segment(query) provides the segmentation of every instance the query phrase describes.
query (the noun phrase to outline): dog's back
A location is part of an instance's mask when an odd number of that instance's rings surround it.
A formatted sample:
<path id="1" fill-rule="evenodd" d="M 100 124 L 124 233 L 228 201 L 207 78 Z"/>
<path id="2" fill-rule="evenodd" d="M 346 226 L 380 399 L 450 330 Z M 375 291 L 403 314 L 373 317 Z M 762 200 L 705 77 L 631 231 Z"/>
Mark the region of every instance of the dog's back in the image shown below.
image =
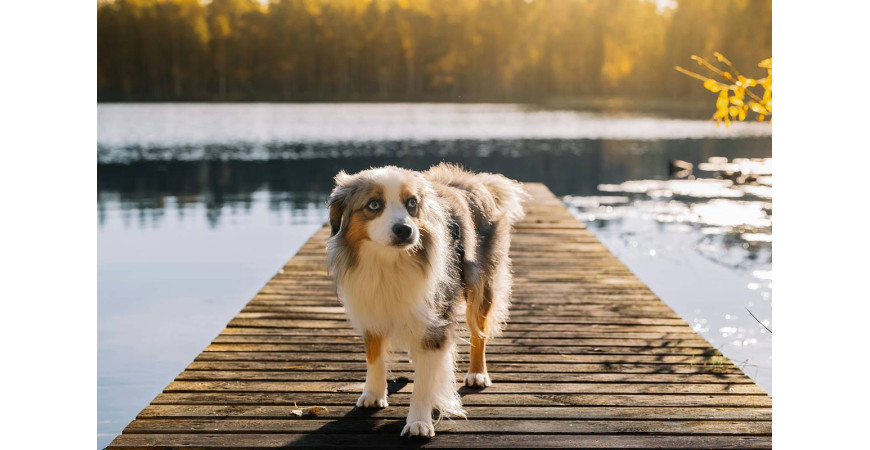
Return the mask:
<path id="1" fill-rule="evenodd" d="M 508 317 L 511 280 L 509 252 L 512 225 L 524 217 L 522 203 L 528 196 L 518 183 L 501 175 L 488 173 L 473 173 L 456 166 L 443 163 L 424 172 L 424 176 L 433 183 L 439 194 L 449 202 L 449 209 L 459 235 L 462 264 L 461 270 L 467 302 L 466 320 L 473 337 L 485 338 L 497 335 Z"/>

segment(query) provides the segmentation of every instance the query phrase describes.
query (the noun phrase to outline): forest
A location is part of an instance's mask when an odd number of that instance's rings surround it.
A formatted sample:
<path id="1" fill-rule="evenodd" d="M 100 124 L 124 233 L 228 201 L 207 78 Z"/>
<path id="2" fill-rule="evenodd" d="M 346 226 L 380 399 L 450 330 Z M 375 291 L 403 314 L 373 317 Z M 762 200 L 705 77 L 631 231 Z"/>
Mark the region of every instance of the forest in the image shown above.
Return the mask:
<path id="1" fill-rule="evenodd" d="M 694 80 L 675 72 L 674 65 L 691 66 L 690 55 L 710 56 L 718 50 L 749 75 L 760 71 L 758 62 L 771 56 L 772 9 L 770 0 L 331 0 L 100 0 L 97 4 L 97 67 L 98 101 L 271 101 L 294 102 L 333 101 L 541 102 L 552 98 L 708 98 L 709 94 Z"/>

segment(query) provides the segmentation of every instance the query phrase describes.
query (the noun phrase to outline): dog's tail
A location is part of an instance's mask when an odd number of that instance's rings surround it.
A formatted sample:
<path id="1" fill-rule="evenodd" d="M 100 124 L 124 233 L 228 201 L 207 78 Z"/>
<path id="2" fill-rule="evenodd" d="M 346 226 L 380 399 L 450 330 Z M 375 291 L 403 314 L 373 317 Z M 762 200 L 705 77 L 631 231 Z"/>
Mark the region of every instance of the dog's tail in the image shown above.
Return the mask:
<path id="1" fill-rule="evenodd" d="M 499 209 L 508 220 L 511 225 L 521 220 L 525 215 L 523 207 L 523 203 L 531 197 L 523 188 L 521 184 L 499 174 L 487 174 L 483 182 L 493 197 Z"/>

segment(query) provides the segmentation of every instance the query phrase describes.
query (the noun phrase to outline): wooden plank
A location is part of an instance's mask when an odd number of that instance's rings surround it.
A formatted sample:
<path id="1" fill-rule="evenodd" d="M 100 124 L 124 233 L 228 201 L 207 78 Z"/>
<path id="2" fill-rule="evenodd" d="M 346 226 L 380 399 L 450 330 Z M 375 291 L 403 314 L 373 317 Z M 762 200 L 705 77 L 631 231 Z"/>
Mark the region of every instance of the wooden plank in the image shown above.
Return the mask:
<path id="1" fill-rule="evenodd" d="M 483 390 L 459 387 L 469 420 L 441 421 L 432 440 L 410 440 L 399 437 L 413 387 L 413 368 L 404 353 L 395 353 L 388 387 L 390 408 L 363 411 L 354 407 L 366 375 L 362 340 L 349 325 L 325 270 L 327 227 L 318 230 L 194 361 L 111 443 L 110 448 L 270 448 L 286 446 L 372 448 L 419 447 L 734 448 L 771 448 L 771 398 L 730 361 L 724 358 L 619 262 L 543 185 L 529 184 L 526 189 L 535 197 L 527 206 L 527 218 L 516 227 L 512 247 L 515 277 L 512 318 L 504 335 L 487 346 L 489 368 L 495 384 Z M 292 417 L 291 409 L 316 405 L 329 407 L 329 412 L 319 417 Z M 468 353 L 467 332 L 460 327 L 458 379 L 462 374 Z"/>
<path id="2" fill-rule="evenodd" d="M 547 346 L 552 347 L 589 346 L 627 347 L 664 347 L 709 348 L 707 341 L 702 339 L 693 337 L 664 339 L 647 339 L 628 337 L 612 338 L 595 335 L 588 337 L 567 337 L 555 338 L 543 337 L 533 338 L 525 337 L 496 339 L 488 343 L 487 348 Z M 244 335 L 222 334 L 211 341 L 215 344 L 308 344 L 316 345 L 337 344 L 355 344 L 362 345 L 362 339 L 358 336 L 339 336 L 323 338 L 316 336 L 282 335 Z"/>
<path id="3" fill-rule="evenodd" d="M 461 420 L 443 421 L 439 425 L 439 433 L 527 433 L 550 434 L 637 434 L 646 433 L 669 434 L 710 434 L 714 435 L 731 434 L 767 434 L 771 432 L 771 423 L 764 421 L 739 421 L 630 420 L 540 420 L 515 419 L 511 420 Z M 125 429 L 124 433 L 307 433 L 313 433 L 333 424 L 334 420 L 263 419 L 218 419 L 206 418 L 190 419 L 175 418 L 163 419 L 136 420 Z M 362 419 L 345 421 L 333 432 L 347 434 L 374 432 L 388 432 L 399 434 L 404 425 L 404 420 Z"/>
<path id="4" fill-rule="evenodd" d="M 380 433 L 375 440 L 371 432 L 360 434 L 334 434 L 327 429 L 314 434 L 240 434 L 236 435 L 216 434 L 122 434 L 112 442 L 111 448 L 128 449 L 171 448 L 229 448 L 241 450 L 248 449 L 292 447 L 345 448 L 406 448 L 410 446 L 424 448 L 562 448 L 589 449 L 612 448 L 648 448 L 769 449 L 771 445 L 771 436 L 671 436 L 649 435 L 587 435 L 575 434 L 567 435 L 511 434 L 484 433 L 463 435 L 451 434 L 439 435 L 430 440 L 409 440 L 394 433 Z"/>
<path id="5" fill-rule="evenodd" d="M 574 355 L 659 355 L 682 356 L 719 356 L 718 352 L 696 345 L 692 347 L 663 346 L 657 345 L 631 346 L 573 345 L 531 345 L 525 346 L 519 345 L 487 346 L 487 355 L 539 354 Z M 205 351 L 210 352 L 267 352 L 302 353 L 317 352 L 321 354 L 332 353 L 358 353 L 365 350 L 360 344 L 320 344 L 316 343 L 306 344 L 260 343 L 218 343 L 209 345 Z M 459 352 L 468 352 L 470 347 L 467 343 L 458 346 Z"/>
<path id="6" fill-rule="evenodd" d="M 591 337 L 612 339 L 629 338 L 674 339 L 696 338 L 703 339 L 690 329 L 683 328 L 670 332 L 644 331 L 627 330 L 623 329 L 614 331 L 602 330 L 598 327 L 580 327 L 579 329 L 562 331 L 555 331 L 548 329 L 526 330 L 522 331 L 509 329 L 504 331 L 503 335 L 493 342 L 497 343 L 509 338 L 522 338 L 575 339 Z M 223 330 L 220 336 L 239 335 L 262 336 L 303 336 L 314 339 L 327 338 L 334 336 L 359 338 L 359 334 L 352 330 L 314 328 L 302 329 L 291 328 L 279 329 L 232 327 Z M 460 332 L 460 336 L 467 338 L 467 333 Z"/>
<path id="7" fill-rule="evenodd" d="M 728 361 L 721 357 L 712 356 L 654 355 L 623 354 L 615 355 L 581 354 L 494 354 L 486 360 L 494 365 L 502 363 L 522 362 L 529 363 L 570 363 L 574 362 L 595 363 L 638 363 L 668 365 L 680 364 L 693 365 L 731 365 Z M 258 352 L 239 352 L 205 351 L 196 358 L 197 361 L 246 361 L 250 360 L 296 362 L 321 361 L 357 361 L 361 363 L 365 362 L 365 355 L 354 353 L 299 353 L 262 351 Z M 467 355 L 460 354 L 458 361 L 465 361 Z"/>
<path id="8" fill-rule="evenodd" d="M 687 383 L 679 384 L 657 383 L 609 383 L 605 382 L 589 383 L 530 383 L 514 382 L 496 384 L 480 392 L 481 395 L 490 395 L 516 393 L 550 394 L 559 393 L 637 394 L 746 394 L 767 395 L 764 391 L 753 383 Z M 334 382 L 298 381 L 291 383 L 281 381 L 235 380 L 233 381 L 173 381 L 163 391 L 167 393 L 178 392 L 282 392 L 303 393 L 314 392 L 318 393 L 341 392 L 360 393 L 363 389 L 363 383 L 359 382 L 338 383 Z M 410 394 L 413 388 L 413 382 L 389 383 L 397 389 L 391 389 L 391 394 L 404 393 Z"/>
<path id="9" fill-rule="evenodd" d="M 614 382 L 637 383 L 699 383 L 754 384 L 740 374 L 709 374 L 635 373 L 548 373 L 544 375 L 538 372 L 512 372 L 492 371 L 491 374 L 496 377 L 500 384 L 510 382 L 538 382 L 545 380 L 549 383 L 597 383 Z M 199 370 L 190 367 L 177 377 L 175 381 L 234 381 L 249 380 L 272 381 L 325 381 L 332 382 L 365 381 L 365 372 L 361 370 L 357 371 L 314 371 L 309 369 L 303 370 L 247 370 Z M 412 372 L 398 372 L 393 369 L 390 380 L 399 380 L 403 378 L 412 378 Z"/>
<path id="10" fill-rule="evenodd" d="M 592 420 L 717 420 L 770 421 L 772 417 L 771 410 L 764 408 L 751 408 L 659 407 L 581 407 L 577 406 L 567 407 L 538 406 L 533 409 L 535 417 L 545 417 L 552 420 L 561 419 Z M 136 417 L 141 419 L 198 418 L 223 418 L 286 419 L 292 417 L 293 406 L 245 405 L 149 405 Z M 377 418 L 403 420 L 407 415 L 408 407 L 396 406 L 368 411 L 346 405 L 330 407 L 328 412 L 317 418 Z M 530 411 L 522 408 L 495 409 L 488 407 L 466 406 L 467 415 L 475 420 L 524 420 L 530 416 Z M 304 421 L 312 416 L 303 416 Z"/>
<path id="11" fill-rule="evenodd" d="M 713 394 L 544 394 L 486 394 L 485 391 L 477 392 L 461 387 L 463 395 L 463 404 L 467 406 L 518 407 L 526 408 L 534 406 L 659 406 L 682 407 L 771 407 L 771 397 L 764 395 Z M 253 405 L 314 405 L 337 406 L 355 404 L 360 393 L 294 393 L 272 392 L 204 392 L 161 393 L 150 404 L 178 405 L 183 404 L 195 404 L 228 405 L 232 404 Z M 403 392 L 398 392 L 388 397 L 390 405 L 408 405 L 410 396 Z"/>
<path id="12" fill-rule="evenodd" d="M 734 365 L 708 365 L 609 363 L 581 363 L 569 362 L 560 364 L 550 363 L 502 363 L 488 367 L 491 373 L 509 372 L 542 374 L 563 373 L 616 373 L 639 374 L 655 373 L 662 374 L 707 374 L 722 375 L 735 373 L 740 375 L 750 382 Z M 336 372 L 365 371 L 365 365 L 360 362 L 313 361 L 299 362 L 247 360 L 237 361 L 209 361 L 196 360 L 188 366 L 188 370 L 237 370 L 260 371 L 278 370 L 291 371 L 332 371 Z M 413 366 L 407 362 L 394 362 L 389 367 L 395 372 L 413 372 Z M 462 373 L 461 367 L 458 373 Z"/>
<path id="13" fill-rule="evenodd" d="M 578 329 L 580 324 L 586 326 L 583 328 L 605 331 L 644 331 L 677 332 L 685 330 L 686 324 L 678 322 L 663 324 L 648 320 L 638 319 L 614 319 L 606 318 L 601 320 L 585 320 L 581 319 L 576 321 L 556 323 L 550 323 L 546 328 L 552 331 L 570 331 Z M 352 329 L 346 321 L 328 320 L 286 319 L 282 320 L 274 319 L 261 319 L 235 318 L 227 326 L 232 327 L 265 328 L 297 328 L 316 329 L 321 328 Z M 511 323 L 512 328 L 516 331 L 535 331 L 541 328 L 539 323 Z M 638 323 L 644 321 L 654 323 Z"/>

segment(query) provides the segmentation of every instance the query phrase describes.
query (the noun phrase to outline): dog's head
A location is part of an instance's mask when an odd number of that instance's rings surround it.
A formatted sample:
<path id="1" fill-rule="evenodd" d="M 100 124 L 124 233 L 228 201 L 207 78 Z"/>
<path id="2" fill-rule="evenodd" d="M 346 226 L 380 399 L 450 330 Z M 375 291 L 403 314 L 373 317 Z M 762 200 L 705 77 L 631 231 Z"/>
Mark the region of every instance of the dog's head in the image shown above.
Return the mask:
<path id="1" fill-rule="evenodd" d="M 342 171 L 335 178 L 336 185 L 329 199 L 329 216 L 332 236 L 340 235 L 354 248 L 359 248 L 364 242 L 369 241 L 386 248 L 401 250 L 412 250 L 421 246 L 421 233 L 425 233 L 427 217 L 432 211 L 433 191 L 428 181 L 419 173 L 390 166 L 363 171 L 354 175 L 349 175 Z"/>

